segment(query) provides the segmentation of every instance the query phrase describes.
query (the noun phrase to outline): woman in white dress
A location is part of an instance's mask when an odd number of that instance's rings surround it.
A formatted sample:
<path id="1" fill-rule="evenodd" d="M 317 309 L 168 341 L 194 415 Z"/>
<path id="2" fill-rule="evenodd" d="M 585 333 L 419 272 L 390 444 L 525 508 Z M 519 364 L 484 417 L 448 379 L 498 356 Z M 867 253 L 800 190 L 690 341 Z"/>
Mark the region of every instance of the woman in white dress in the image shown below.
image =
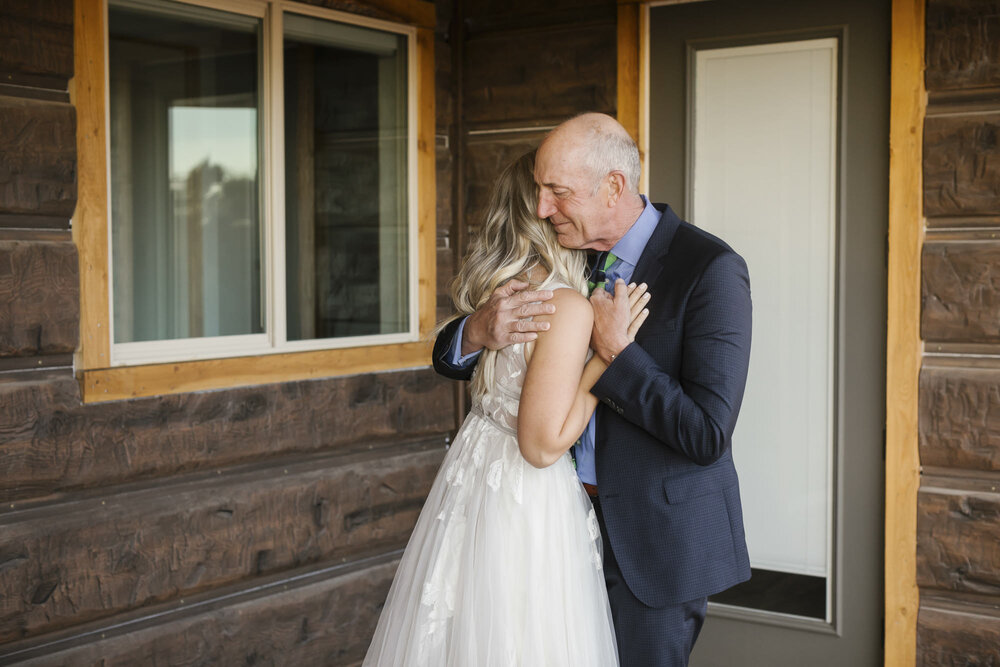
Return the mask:
<path id="1" fill-rule="evenodd" d="M 544 316 L 551 325 L 535 342 L 482 353 L 472 383 L 473 407 L 446 455 L 397 570 L 364 665 L 376 667 L 404 666 L 455 667 L 608 667 L 618 664 L 614 630 L 601 567 L 601 541 L 596 515 L 578 479 L 568 451 L 586 425 L 597 404 L 589 390 L 606 367 L 598 357 L 587 355 L 593 316 L 587 296 L 585 253 L 560 247 L 551 224 L 536 217 L 533 153 L 510 164 L 495 185 L 487 217 L 451 290 L 460 317 L 474 312 L 501 285 L 514 277 L 552 291 L 556 314 Z M 635 309 L 630 335 L 640 326 L 646 314 Z"/>

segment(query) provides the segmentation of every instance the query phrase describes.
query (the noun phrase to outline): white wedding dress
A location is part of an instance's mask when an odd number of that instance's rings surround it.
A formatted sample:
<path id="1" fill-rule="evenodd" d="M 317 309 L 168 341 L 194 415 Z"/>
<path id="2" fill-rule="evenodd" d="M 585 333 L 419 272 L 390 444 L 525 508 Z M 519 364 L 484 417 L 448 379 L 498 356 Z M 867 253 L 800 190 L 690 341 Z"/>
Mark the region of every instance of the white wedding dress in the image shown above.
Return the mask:
<path id="1" fill-rule="evenodd" d="M 516 429 L 520 392 L 526 369 L 523 344 L 503 348 L 497 356 L 494 386 L 474 405 L 444 460 L 419 517 L 392 584 L 364 665 L 375 667 L 413 666 L 442 667 L 610 667 L 618 664 L 612 620 L 601 567 L 601 541 L 597 519 L 568 454 L 549 467 L 537 470 L 523 459 L 517 446 Z"/>

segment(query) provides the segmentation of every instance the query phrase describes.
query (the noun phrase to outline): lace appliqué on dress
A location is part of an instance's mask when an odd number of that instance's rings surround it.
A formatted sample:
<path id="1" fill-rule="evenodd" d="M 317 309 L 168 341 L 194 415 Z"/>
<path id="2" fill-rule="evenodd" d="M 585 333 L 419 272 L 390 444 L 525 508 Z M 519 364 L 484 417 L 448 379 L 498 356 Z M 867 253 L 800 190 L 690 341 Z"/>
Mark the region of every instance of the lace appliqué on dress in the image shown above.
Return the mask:
<path id="1" fill-rule="evenodd" d="M 591 540 L 591 557 L 594 565 L 599 571 L 602 567 L 601 536 L 599 522 L 597 518 L 595 510 L 591 508 L 587 518 L 587 527 L 589 536 Z"/>
<path id="2" fill-rule="evenodd" d="M 418 660 L 421 665 L 426 664 L 431 651 L 440 647 L 448 633 L 450 623 L 455 610 L 461 546 L 465 538 L 465 517 L 453 513 L 447 522 L 439 556 L 430 575 L 424 584 L 421 596 L 421 604 L 427 608 L 418 650 Z"/>

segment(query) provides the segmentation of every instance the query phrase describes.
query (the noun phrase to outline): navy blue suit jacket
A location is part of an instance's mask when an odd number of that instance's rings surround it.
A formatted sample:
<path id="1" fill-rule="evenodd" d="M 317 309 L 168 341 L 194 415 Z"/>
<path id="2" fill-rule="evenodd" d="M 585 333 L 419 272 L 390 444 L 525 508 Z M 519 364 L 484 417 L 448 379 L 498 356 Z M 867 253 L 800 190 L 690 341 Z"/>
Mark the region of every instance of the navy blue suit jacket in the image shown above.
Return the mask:
<path id="1" fill-rule="evenodd" d="M 652 607 L 677 604 L 716 593 L 750 578 L 737 474 L 731 456 L 732 436 L 743 395 L 749 361 L 751 330 L 751 296 L 745 261 L 721 240 L 681 220 L 667 205 L 655 204 L 663 215 L 641 256 L 631 280 L 647 283 L 650 294 L 649 315 L 633 342 L 611 364 L 591 391 L 601 400 L 596 411 L 596 471 L 601 502 L 610 542 L 628 587 L 637 599 Z M 473 370 L 452 367 L 445 358 L 458 327 L 457 320 L 441 332 L 434 347 L 433 362 L 437 372 L 454 379 L 469 379 Z"/>

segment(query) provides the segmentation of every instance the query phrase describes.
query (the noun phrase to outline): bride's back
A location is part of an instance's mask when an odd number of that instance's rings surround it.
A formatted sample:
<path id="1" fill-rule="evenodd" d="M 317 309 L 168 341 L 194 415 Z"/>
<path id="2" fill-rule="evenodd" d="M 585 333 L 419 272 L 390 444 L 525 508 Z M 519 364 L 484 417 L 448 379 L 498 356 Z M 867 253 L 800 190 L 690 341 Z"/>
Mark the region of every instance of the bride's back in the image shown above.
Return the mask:
<path id="1" fill-rule="evenodd" d="M 487 363 L 493 361 L 494 365 L 490 380 L 481 389 L 481 395 L 473 395 L 472 408 L 512 434 L 516 434 L 519 402 L 530 355 L 530 349 L 526 352 L 526 343 L 515 343 L 496 352 L 491 359 L 483 359 Z M 546 289 L 573 288 L 561 280 L 542 285 Z"/>

